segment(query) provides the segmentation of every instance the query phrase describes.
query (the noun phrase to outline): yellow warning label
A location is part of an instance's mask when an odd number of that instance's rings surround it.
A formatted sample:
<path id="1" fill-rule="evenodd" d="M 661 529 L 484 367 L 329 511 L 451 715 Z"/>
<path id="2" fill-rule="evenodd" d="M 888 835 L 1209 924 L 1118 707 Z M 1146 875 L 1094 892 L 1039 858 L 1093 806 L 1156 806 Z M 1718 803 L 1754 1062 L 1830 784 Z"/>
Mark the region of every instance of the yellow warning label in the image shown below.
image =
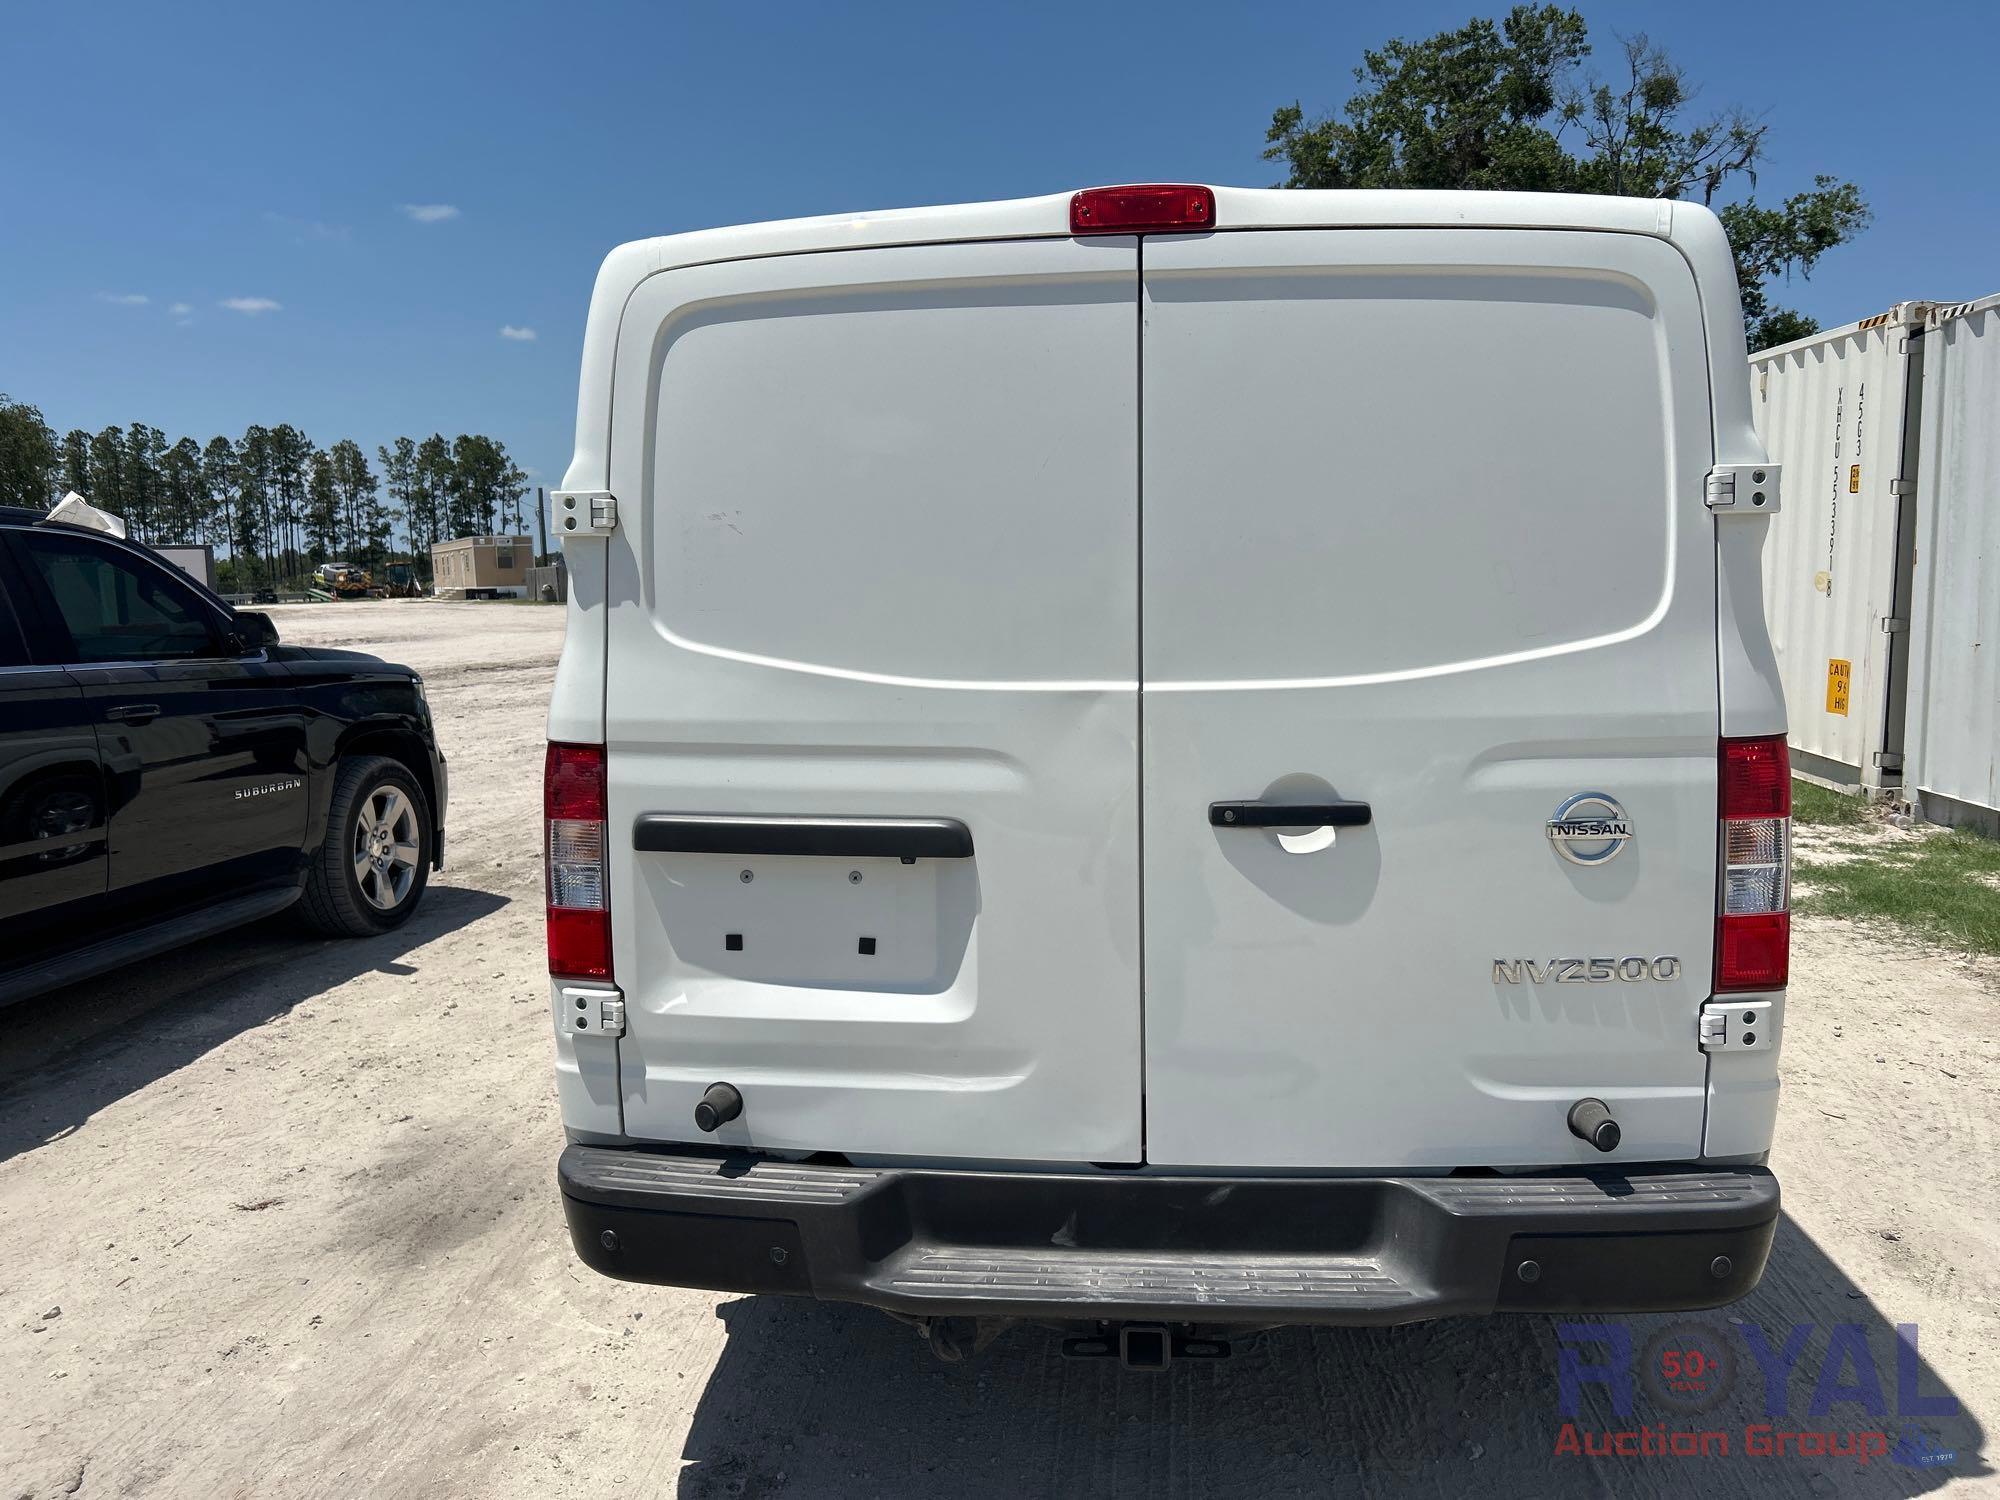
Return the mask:
<path id="1" fill-rule="evenodd" d="M 1849 711 L 1851 676 L 1851 661 L 1839 659 L 1830 659 L 1828 665 L 1826 697 L 1826 711 L 1830 714 L 1846 717 Z"/>
<path id="2" fill-rule="evenodd" d="M 1850 466 L 1848 481 L 1848 493 L 1853 494 L 1858 494 L 1860 489 L 1861 465 L 1855 464 Z"/>

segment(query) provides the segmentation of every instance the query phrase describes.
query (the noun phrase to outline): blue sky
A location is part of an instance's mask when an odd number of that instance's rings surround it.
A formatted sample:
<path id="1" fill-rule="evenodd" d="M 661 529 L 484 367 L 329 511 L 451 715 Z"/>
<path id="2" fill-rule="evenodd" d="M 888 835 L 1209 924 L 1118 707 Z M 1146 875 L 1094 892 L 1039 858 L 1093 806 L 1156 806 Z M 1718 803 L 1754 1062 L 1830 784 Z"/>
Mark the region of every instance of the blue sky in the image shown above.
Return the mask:
<path id="1" fill-rule="evenodd" d="M 372 449 L 399 433 L 489 431 L 548 484 L 567 466 L 583 315 L 600 256 L 622 239 L 761 218 L 1021 195 L 1103 182 L 1168 179 L 1267 186 L 1276 170 L 1258 157 L 1272 107 L 1299 98 L 1313 113 L 1341 105 L 1362 47 L 1463 23 L 1476 7 L 1460 4 L 800 5 L 163 5 L 15 6 L 0 39 L 0 389 L 38 404 L 57 430 L 141 421 L 200 438 L 290 420 L 323 444 L 350 435 Z M 1818 4 L 1583 5 L 1607 71 L 1616 34 L 1648 31 L 1703 85 L 1703 103 L 1764 110 L 1773 128 L 1763 196 L 1783 196 L 1823 170 L 1859 181 L 1878 215 L 1868 234 L 1782 298 L 1834 325 L 1906 297 L 1970 297 L 2000 290 L 2000 210 L 1991 75 L 1996 8 L 1828 1 Z"/>

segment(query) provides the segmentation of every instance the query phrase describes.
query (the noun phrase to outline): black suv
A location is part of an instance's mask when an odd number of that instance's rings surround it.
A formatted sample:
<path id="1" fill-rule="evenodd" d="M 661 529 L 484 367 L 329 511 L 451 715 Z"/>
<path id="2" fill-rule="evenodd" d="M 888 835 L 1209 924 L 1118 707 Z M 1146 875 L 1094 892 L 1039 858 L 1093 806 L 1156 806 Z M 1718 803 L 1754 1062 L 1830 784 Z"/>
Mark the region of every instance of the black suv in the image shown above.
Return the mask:
<path id="1" fill-rule="evenodd" d="M 417 673 L 354 651 L 281 646 L 269 616 L 233 609 L 141 546 L 25 510 L 0 506 L 0 1003 L 23 998 L 292 906 L 320 932 L 366 937 L 407 921 L 443 855 L 446 769 Z"/>

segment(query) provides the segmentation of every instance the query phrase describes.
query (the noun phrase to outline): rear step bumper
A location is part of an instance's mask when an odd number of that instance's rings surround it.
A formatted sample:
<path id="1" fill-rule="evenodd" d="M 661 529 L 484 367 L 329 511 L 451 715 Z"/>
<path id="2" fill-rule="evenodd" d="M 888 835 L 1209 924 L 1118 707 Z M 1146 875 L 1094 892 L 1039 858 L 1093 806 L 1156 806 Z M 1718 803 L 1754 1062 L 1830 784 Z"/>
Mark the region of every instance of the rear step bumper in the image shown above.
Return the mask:
<path id="1" fill-rule="evenodd" d="M 727 1291 L 786 1293 L 862 1303 L 911 1317 L 996 1316 L 1051 1320 L 1113 1319 L 1209 1323 L 1387 1324 L 1500 1310 L 1664 1311 L 1717 1307 L 1751 1291 L 1768 1258 L 1780 1202 L 1777 1181 L 1767 1170 L 1693 1168 L 1480 1178 L 1273 1178 L 826 1167 L 760 1159 L 569 1145 L 557 1171 L 573 1243 L 583 1261 L 609 1277 Z"/>

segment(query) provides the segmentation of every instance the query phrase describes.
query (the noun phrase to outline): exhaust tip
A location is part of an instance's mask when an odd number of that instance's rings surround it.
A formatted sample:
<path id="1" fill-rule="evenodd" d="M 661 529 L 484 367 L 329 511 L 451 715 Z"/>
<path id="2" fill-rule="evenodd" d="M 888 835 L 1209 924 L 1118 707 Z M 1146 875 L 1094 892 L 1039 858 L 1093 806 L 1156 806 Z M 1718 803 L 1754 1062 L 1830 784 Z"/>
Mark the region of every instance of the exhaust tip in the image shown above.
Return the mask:
<path id="1" fill-rule="evenodd" d="M 710 1085 L 693 1111 L 696 1126 L 705 1133 L 713 1133 L 722 1125 L 734 1120 L 742 1114 L 744 1106 L 743 1098 L 735 1087 L 724 1081 Z"/>
<path id="2" fill-rule="evenodd" d="M 1622 1141 L 1622 1130 L 1602 1100 L 1594 1098 L 1585 1098 L 1574 1102 L 1568 1113 L 1567 1121 L 1570 1132 L 1605 1154 L 1614 1151 Z"/>

